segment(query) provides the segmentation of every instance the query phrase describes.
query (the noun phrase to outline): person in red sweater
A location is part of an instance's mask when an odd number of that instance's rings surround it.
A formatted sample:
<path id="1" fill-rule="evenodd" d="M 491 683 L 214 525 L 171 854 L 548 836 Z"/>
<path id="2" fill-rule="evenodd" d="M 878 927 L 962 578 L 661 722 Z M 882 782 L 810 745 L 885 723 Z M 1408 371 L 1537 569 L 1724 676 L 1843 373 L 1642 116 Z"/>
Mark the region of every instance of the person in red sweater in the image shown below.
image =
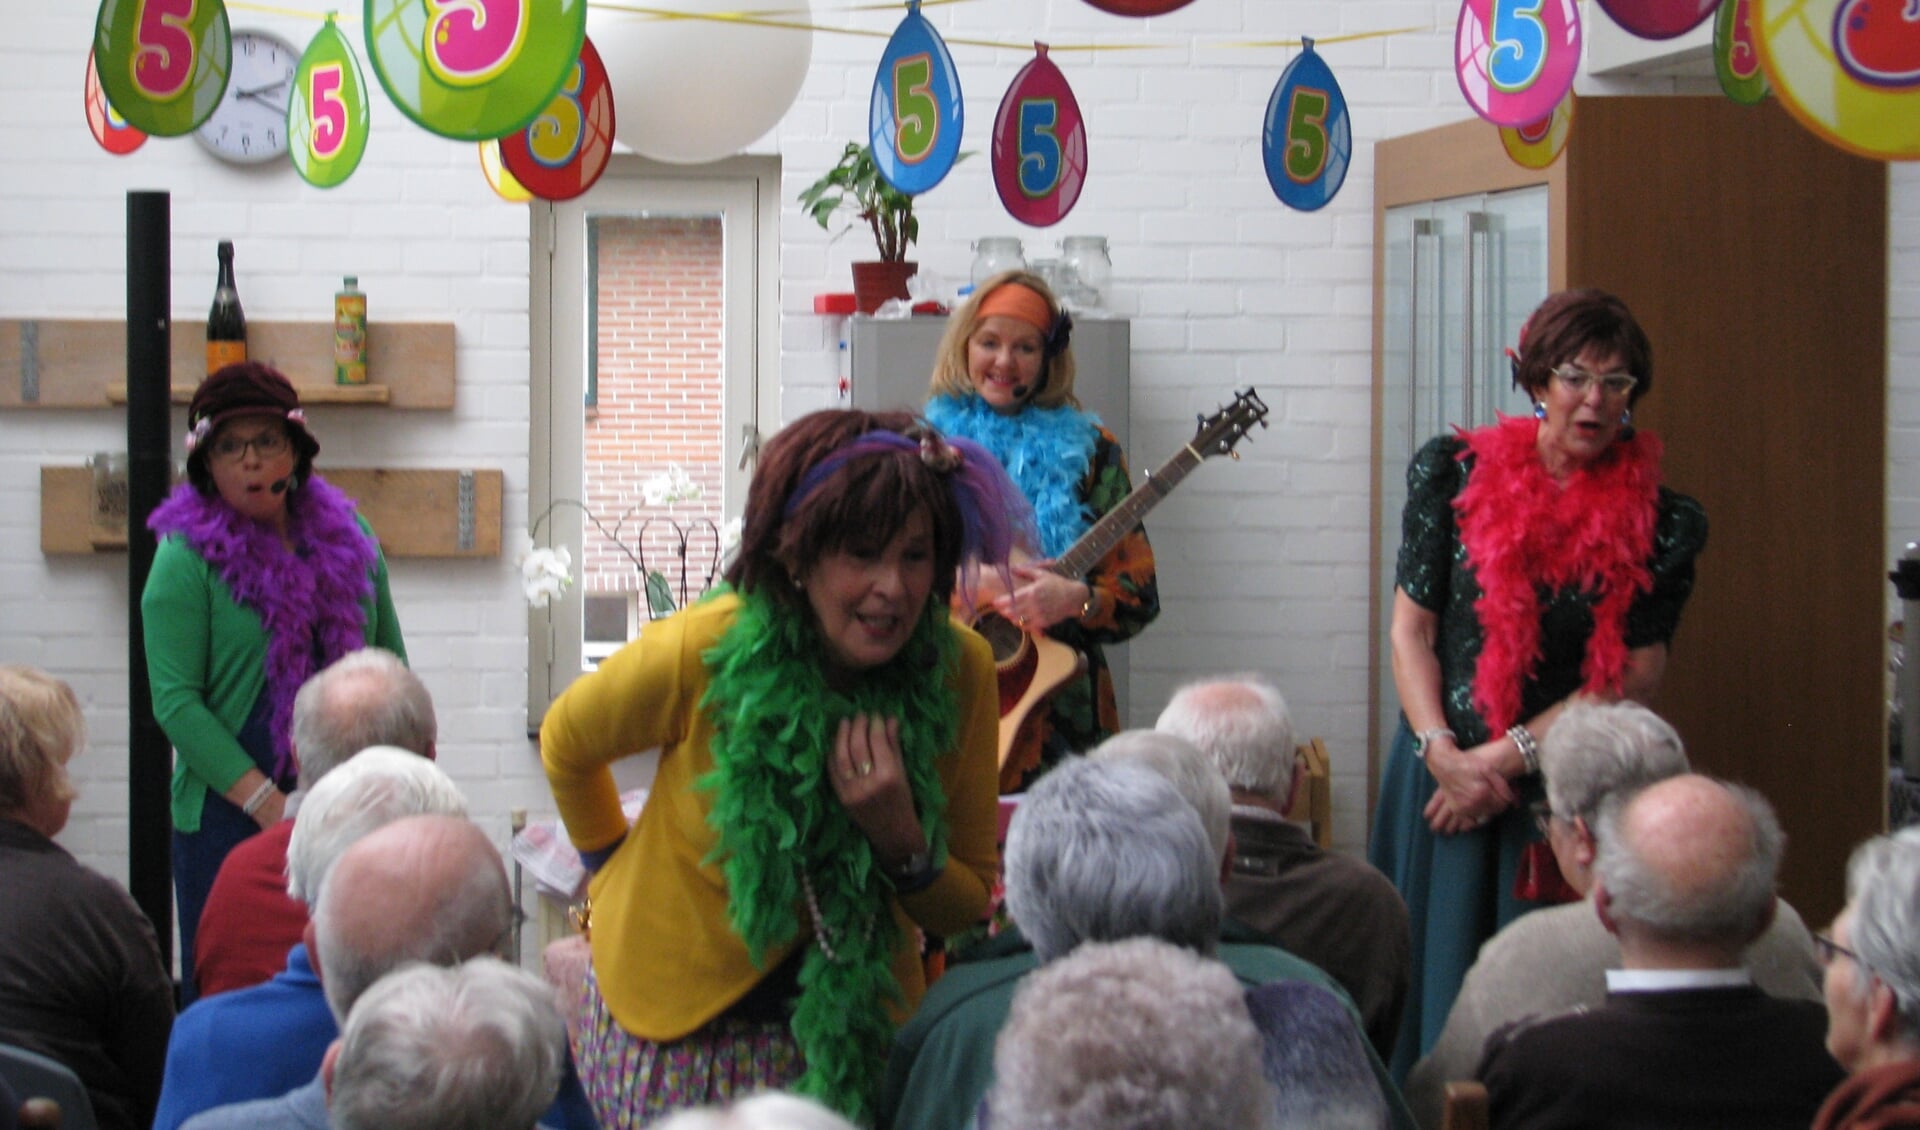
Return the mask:
<path id="1" fill-rule="evenodd" d="M 289 948 L 300 942 L 309 917 L 306 904 L 289 896 L 287 885 L 287 851 L 301 797 L 331 770 L 360 750 L 377 745 L 395 746 L 435 759 L 437 727 L 432 698 L 421 680 L 393 653 L 372 646 L 343 656 L 303 684 L 293 706 L 292 742 L 299 768 L 299 787 L 288 801 L 288 818 L 241 843 L 226 857 L 209 893 L 195 944 L 194 975 L 199 997 L 263 984 L 284 969 Z"/>

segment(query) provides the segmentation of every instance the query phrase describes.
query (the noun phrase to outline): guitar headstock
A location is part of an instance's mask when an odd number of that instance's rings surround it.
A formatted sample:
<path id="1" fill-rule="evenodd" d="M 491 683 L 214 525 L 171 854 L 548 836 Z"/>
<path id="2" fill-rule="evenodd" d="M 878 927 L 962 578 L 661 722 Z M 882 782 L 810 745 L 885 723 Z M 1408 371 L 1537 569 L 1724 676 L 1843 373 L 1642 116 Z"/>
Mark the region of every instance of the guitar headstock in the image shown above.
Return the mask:
<path id="1" fill-rule="evenodd" d="M 1190 446 L 1204 458 L 1222 455 L 1233 455 L 1235 446 L 1256 424 L 1262 428 L 1268 427 L 1266 418 L 1270 411 L 1252 387 L 1235 394 L 1233 402 L 1210 415 L 1198 416 L 1199 427 Z"/>

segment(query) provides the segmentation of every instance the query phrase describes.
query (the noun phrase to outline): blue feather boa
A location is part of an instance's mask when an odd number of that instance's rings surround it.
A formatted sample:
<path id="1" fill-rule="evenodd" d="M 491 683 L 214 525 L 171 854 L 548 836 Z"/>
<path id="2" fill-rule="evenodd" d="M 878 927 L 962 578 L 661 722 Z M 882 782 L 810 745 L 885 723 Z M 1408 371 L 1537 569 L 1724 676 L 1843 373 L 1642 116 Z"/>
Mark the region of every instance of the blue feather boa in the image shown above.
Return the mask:
<path id="1" fill-rule="evenodd" d="M 925 418 L 944 432 L 974 440 L 996 457 L 1032 505 L 1044 555 L 1054 559 L 1067 551 L 1092 523 L 1094 516 L 1079 491 L 1088 472 L 1100 423 L 1096 415 L 1068 406 L 1049 408 L 1028 407 L 1012 415 L 1001 415 L 976 394 L 960 397 L 936 396 L 925 406 Z"/>

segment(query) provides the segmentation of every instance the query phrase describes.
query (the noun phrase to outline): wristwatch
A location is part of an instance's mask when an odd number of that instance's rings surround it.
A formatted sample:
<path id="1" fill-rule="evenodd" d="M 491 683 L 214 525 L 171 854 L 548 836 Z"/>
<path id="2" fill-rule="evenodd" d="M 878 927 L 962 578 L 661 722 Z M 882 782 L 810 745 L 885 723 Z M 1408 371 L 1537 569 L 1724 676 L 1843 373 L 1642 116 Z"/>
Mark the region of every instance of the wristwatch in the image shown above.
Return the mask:
<path id="1" fill-rule="evenodd" d="M 1413 751 L 1416 757 L 1424 760 L 1428 745 L 1435 739 L 1443 735 L 1448 738 L 1456 738 L 1455 734 L 1451 729 L 1444 727 L 1435 727 L 1415 733 Z"/>
<path id="2" fill-rule="evenodd" d="M 910 880 L 918 877 L 930 869 L 932 861 L 930 853 L 924 850 L 911 854 L 905 862 L 890 871 L 895 879 Z"/>

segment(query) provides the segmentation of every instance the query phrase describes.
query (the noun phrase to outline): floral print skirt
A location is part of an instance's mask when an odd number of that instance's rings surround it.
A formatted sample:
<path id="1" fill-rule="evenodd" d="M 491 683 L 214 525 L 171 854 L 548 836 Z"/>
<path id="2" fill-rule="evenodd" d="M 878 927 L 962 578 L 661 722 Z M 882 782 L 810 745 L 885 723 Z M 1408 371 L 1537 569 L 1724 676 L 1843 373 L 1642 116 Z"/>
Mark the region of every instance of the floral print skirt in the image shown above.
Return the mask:
<path id="1" fill-rule="evenodd" d="M 591 972 L 585 982 L 583 1015 L 573 1051 L 579 1076 L 602 1130 L 636 1130 L 682 1109 L 728 1103 L 761 1091 L 788 1088 L 805 1068 L 796 1042 L 785 1023 L 718 1018 L 685 1038 L 664 1044 L 642 1039 L 624 1030 L 607 1008 Z"/>

